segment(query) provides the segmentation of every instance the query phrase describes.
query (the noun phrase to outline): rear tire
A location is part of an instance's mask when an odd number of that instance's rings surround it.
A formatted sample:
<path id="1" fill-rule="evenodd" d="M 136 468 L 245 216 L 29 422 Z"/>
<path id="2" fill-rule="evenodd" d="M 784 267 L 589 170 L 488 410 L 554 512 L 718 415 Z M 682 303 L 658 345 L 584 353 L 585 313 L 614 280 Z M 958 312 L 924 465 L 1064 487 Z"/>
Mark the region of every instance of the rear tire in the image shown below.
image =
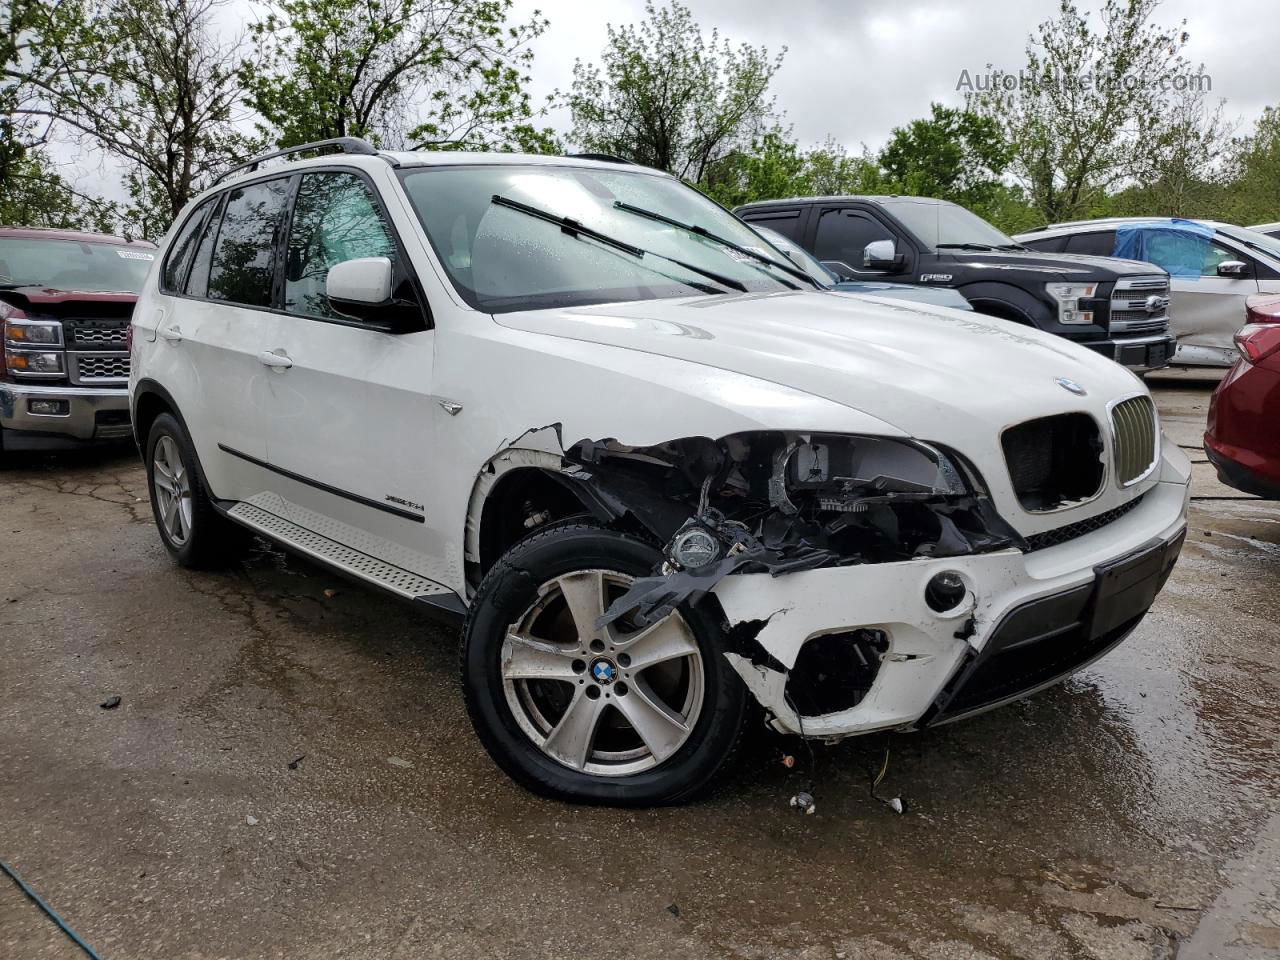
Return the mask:
<path id="1" fill-rule="evenodd" d="M 249 538 L 248 532 L 218 512 L 203 486 L 195 452 L 181 424 L 171 413 L 162 413 L 152 422 L 145 449 L 145 460 L 151 505 L 162 544 L 179 565 L 190 568 L 207 568 L 225 564 L 243 549 Z"/>
<path id="2" fill-rule="evenodd" d="M 709 788 L 736 748 L 744 725 L 746 688 L 724 657 L 724 641 L 719 621 L 706 610 L 683 605 L 670 617 L 649 628 L 629 629 L 619 622 L 595 631 L 593 619 L 635 579 L 649 575 L 662 559 L 660 551 L 641 539 L 587 522 L 569 521 L 551 525 L 517 544 L 488 572 L 472 600 L 461 651 L 461 675 L 468 711 L 480 740 L 496 763 L 515 780 L 536 793 L 567 801 L 635 806 L 686 802 Z"/>

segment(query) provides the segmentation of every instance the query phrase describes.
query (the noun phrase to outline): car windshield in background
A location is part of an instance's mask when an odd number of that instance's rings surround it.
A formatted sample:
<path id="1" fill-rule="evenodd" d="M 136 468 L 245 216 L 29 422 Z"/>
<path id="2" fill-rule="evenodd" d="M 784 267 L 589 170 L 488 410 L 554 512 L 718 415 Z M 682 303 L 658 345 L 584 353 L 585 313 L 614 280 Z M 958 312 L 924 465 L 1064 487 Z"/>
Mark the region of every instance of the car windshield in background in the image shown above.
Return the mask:
<path id="1" fill-rule="evenodd" d="M 1227 236 L 1247 244 L 1251 247 L 1280 260 L 1280 239 L 1250 229 L 1233 227 L 1219 230 Z"/>
<path id="2" fill-rule="evenodd" d="M 139 293 L 154 258 L 155 250 L 148 247 L 47 238 L 17 237 L 0 237 L 0 287 L 37 286 L 62 290 Z"/>
<path id="3" fill-rule="evenodd" d="M 978 216 L 964 208 L 948 202 L 926 201 L 909 198 L 887 198 L 880 202 L 925 244 L 936 249 L 974 249 L 978 250 L 1023 249 L 1014 240 Z"/>
<path id="4" fill-rule="evenodd" d="M 817 258 L 789 239 L 771 228 L 756 225 L 752 227 L 771 244 L 787 256 L 795 265 L 801 269 L 816 283 L 827 290 L 832 287 L 839 281 L 839 277 L 822 264 Z"/>
<path id="5" fill-rule="evenodd" d="M 788 271 L 795 269 L 740 221 L 692 189 L 669 177 L 633 171 L 530 164 L 420 168 L 403 173 L 403 182 L 417 214 L 454 286 L 468 303 L 486 313 L 737 292 L 778 292 L 798 287 L 804 282 Z M 787 266 L 773 266 L 717 240 L 636 212 L 640 211 L 703 230 L 731 244 Z"/>

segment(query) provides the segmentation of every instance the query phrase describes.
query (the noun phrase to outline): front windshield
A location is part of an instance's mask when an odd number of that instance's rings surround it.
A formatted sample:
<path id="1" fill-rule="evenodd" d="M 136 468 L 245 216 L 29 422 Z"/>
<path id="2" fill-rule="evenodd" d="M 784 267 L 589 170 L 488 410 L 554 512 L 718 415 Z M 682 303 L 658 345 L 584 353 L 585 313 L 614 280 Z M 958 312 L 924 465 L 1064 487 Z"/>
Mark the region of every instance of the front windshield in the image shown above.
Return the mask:
<path id="1" fill-rule="evenodd" d="M 776 292 L 795 288 L 800 282 L 785 272 L 707 238 L 638 214 L 639 209 L 706 230 L 741 247 L 775 259 L 778 255 L 744 224 L 694 190 L 669 177 L 639 171 L 528 164 L 417 168 L 403 174 L 404 187 L 432 244 L 459 294 L 473 307 L 491 313 L 592 304 L 749 291 Z M 617 243 L 613 245 L 529 214 L 529 209 L 572 221 Z"/>
<path id="2" fill-rule="evenodd" d="M 972 212 L 953 203 L 907 198 L 888 198 L 879 201 L 926 245 L 932 248 L 977 249 L 1020 249 L 1020 244 Z"/>
<path id="3" fill-rule="evenodd" d="M 1275 258 L 1280 260 L 1280 239 L 1245 228 L 1232 227 L 1228 229 L 1220 228 L 1220 232 L 1231 238 L 1241 241 Z"/>
<path id="4" fill-rule="evenodd" d="M 769 227 L 755 226 L 752 228 L 784 254 L 817 283 L 825 288 L 833 287 L 839 278 L 815 257 L 791 240 Z"/>
<path id="5" fill-rule="evenodd" d="M 0 237 L 0 287 L 35 286 L 64 290 L 139 293 L 155 255 L 154 249 L 135 245 L 99 243 L 64 239 L 21 237 Z"/>

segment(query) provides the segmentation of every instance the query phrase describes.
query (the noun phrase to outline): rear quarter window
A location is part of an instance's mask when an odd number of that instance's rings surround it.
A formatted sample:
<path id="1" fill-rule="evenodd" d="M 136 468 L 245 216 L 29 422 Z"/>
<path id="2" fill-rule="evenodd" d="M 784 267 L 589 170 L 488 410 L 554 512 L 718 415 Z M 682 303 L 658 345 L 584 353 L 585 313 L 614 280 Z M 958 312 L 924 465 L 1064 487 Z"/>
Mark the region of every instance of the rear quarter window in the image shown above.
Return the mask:
<path id="1" fill-rule="evenodd" d="M 160 286 L 161 292 L 172 293 L 182 289 L 202 233 L 202 229 L 217 198 L 210 198 L 200 205 L 185 221 L 169 248 L 161 274 Z"/>
<path id="2" fill-rule="evenodd" d="M 244 305 L 264 307 L 271 305 L 274 270 L 274 244 L 286 209 L 290 186 L 290 177 L 247 184 L 229 192 L 214 250 L 207 292 L 207 297 Z"/>
<path id="3" fill-rule="evenodd" d="M 1116 235 L 1114 231 L 1101 231 L 1070 235 L 1065 249 L 1067 253 L 1105 257 L 1114 257 Z"/>

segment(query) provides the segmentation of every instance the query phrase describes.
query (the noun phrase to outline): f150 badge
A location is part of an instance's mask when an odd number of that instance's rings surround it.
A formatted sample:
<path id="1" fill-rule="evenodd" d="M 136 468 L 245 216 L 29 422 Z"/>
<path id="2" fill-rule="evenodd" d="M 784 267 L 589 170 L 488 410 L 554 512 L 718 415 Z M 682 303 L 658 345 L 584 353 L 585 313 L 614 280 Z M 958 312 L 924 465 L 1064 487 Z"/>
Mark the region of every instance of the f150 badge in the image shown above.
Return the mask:
<path id="1" fill-rule="evenodd" d="M 949 282 L 953 279 L 953 275 L 949 274 L 922 274 L 919 281 L 923 283 L 936 282 L 945 283 Z"/>

